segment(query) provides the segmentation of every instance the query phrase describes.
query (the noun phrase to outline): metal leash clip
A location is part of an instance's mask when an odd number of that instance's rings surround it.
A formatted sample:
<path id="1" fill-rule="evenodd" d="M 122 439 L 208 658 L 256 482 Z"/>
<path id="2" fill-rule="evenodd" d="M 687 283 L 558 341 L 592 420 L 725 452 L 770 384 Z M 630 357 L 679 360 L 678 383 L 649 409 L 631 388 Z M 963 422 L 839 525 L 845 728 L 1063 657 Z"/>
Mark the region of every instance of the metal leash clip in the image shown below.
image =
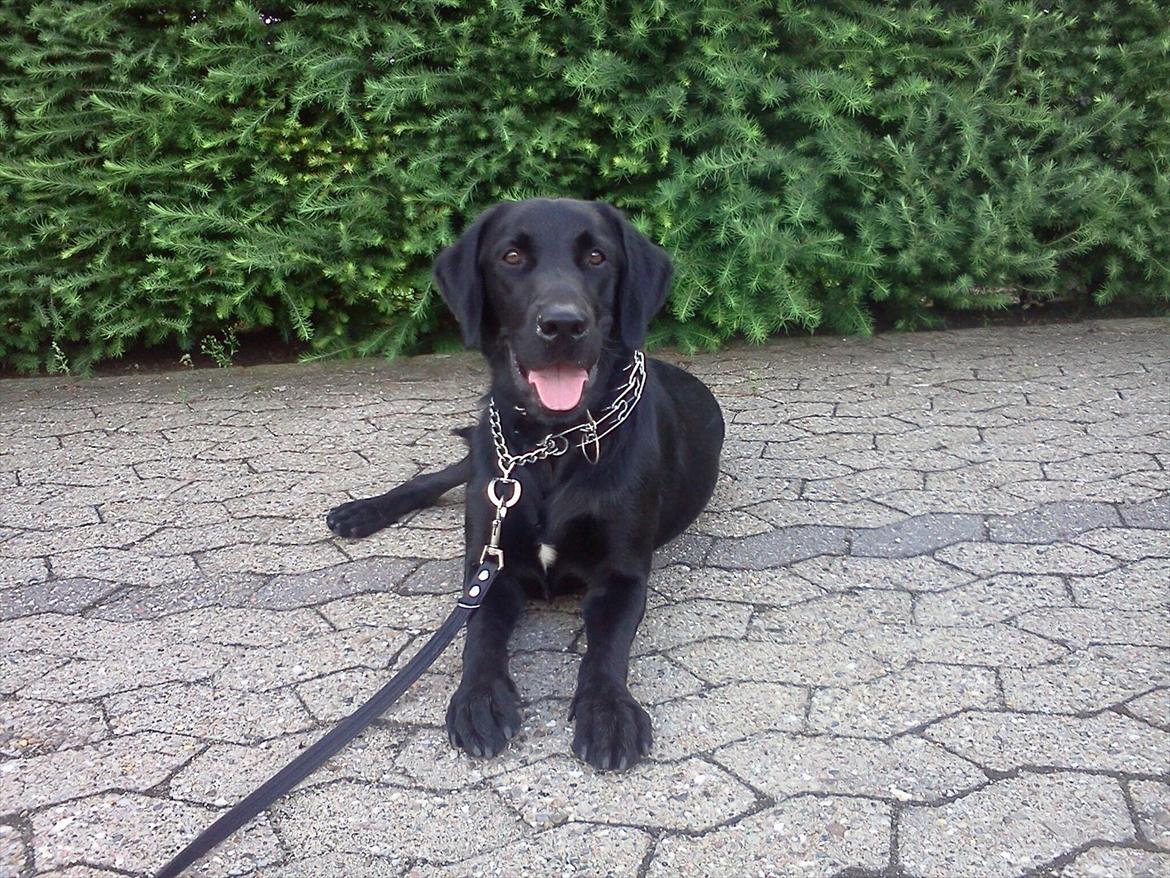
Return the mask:
<path id="1" fill-rule="evenodd" d="M 494 478 L 488 482 L 485 491 L 488 500 L 495 506 L 496 512 L 492 521 L 489 539 L 481 551 L 479 561 L 482 565 L 488 557 L 494 558 L 498 569 L 503 569 L 504 565 L 503 551 L 500 547 L 500 540 L 502 524 L 508 510 L 519 501 L 522 491 L 522 485 L 518 480 L 505 476 Z M 501 498 L 499 491 L 502 486 L 510 492 Z"/>

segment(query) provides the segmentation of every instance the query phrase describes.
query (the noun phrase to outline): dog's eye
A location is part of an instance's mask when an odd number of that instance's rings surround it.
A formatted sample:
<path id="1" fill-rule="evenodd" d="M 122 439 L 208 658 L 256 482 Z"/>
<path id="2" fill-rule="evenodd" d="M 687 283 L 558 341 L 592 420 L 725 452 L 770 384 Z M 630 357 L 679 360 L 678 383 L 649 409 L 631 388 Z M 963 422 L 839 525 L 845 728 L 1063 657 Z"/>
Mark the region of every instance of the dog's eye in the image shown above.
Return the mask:
<path id="1" fill-rule="evenodd" d="M 606 258 L 605 254 L 601 250 L 595 249 L 590 252 L 588 259 L 589 265 L 598 266 L 605 262 Z"/>
<path id="2" fill-rule="evenodd" d="M 523 256 L 516 248 L 511 248 L 504 252 L 501 258 L 506 264 L 514 266 L 519 265 L 523 262 Z"/>

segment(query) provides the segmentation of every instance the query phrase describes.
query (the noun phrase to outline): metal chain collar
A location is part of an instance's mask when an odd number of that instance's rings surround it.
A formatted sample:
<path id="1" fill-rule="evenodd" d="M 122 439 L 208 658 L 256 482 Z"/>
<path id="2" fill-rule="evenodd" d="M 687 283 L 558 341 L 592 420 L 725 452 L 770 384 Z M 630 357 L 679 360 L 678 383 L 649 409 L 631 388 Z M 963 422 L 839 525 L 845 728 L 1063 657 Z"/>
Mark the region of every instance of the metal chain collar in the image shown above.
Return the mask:
<path id="1" fill-rule="evenodd" d="M 491 527 L 490 536 L 480 555 L 481 565 L 489 557 L 494 558 L 500 570 L 504 567 L 503 552 L 499 545 L 502 524 L 508 510 L 518 502 L 521 492 L 521 483 L 510 476 L 516 467 L 567 453 L 573 445 L 570 437 L 580 433 L 581 439 L 576 445 L 590 463 L 596 464 L 600 456 L 600 440 L 617 428 L 632 414 L 644 390 L 646 377 L 644 352 L 635 351 L 632 362 L 622 370 L 630 373 L 625 385 L 596 421 L 587 410 L 586 422 L 546 436 L 536 447 L 516 456 L 509 451 L 494 398 L 490 399 L 488 415 L 500 476 L 492 479 L 486 487 L 487 498 L 495 507 L 496 512 Z"/>
<path id="2" fill-rule="evenodd" d="M 489 420 L 499 468 L 503 478 L 508 480 L 513 469 L 549 457 L 563 455 L 573 446 L 570 437 L 577 433 L 581 434 L 581 441 L 576 445 L 591 463 L 597 463 L 599 452 L 599 441 L 615 429 L 629 417 L 642 395 L 646 380 L 645 357 L 642 351 L 635 351 L 632 362 L 622 370 L 630 373 L 625 385 L 603 411 L 601 417 L 595 420 L 587 410 L 586 422 L 546 436 L 537 446 L 519 455 L 510 454 L 494 399 L 489 401 Z"/>

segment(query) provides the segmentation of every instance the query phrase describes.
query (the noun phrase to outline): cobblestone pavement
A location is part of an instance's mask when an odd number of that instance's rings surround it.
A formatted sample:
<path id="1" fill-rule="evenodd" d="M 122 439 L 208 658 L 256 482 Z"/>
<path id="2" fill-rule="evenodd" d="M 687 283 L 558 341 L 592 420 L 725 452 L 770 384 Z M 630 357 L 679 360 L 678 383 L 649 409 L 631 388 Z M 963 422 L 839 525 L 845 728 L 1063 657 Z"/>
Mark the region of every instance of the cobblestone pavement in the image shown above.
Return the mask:
<path id="1" fill-rule="evenodd" d="M 453 752 L 440 729 L 460 654 L 455 647 L 368 733 L 203 864 L 197 874 L 293 878 L 470 875 L 1073 876 L 1170 876 L 1170 338 L 1165 321 L 1134 320 L 852 339 L 794 339 L 685 361 L 715 388 L 730 422 L 721 480 L 710 511 L 660 555 L 632 669 L 632 688 L 653 716 L 656 738 L 652 759 L 624 775 L 600 774 L 571 758 L 567 705 L 583 643 L 575 600 L 532 607 L 515 639 L 512 668 L 526 701 L 524 728 L 500 758 L 484 762 Z M 0 876 L 75 878 L 144 874 L 385 680 L 450 610 L 461 548 L 461 496 L 361 542 L 335 540 L 322 523 L 326 509 L 452 460 L 460 453 L 447 430 L 472 419 L 484 372 L 471 355 L 386 363 L 334 363 L 82 380 L 0 381 Z"/>

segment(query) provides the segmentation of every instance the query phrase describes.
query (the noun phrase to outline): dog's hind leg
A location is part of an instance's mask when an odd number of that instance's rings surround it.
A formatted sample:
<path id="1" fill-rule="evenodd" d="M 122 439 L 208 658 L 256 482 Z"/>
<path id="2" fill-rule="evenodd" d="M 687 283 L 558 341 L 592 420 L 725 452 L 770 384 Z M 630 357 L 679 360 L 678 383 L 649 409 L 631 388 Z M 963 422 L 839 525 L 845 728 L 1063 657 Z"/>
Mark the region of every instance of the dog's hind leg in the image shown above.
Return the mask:
<path id="1" fill-rule="evenodd" d="M 348 538 L 362 538 L 398 521 L 408 513 L 434 505 L 444 493 L 468 481 L 473 470 L 469 454 L 460 461 L 434 473 L 424 473 L 381 495 L 347 502 L 331 510 L 326 517 L 327 526 L 337 535 Z"/>

